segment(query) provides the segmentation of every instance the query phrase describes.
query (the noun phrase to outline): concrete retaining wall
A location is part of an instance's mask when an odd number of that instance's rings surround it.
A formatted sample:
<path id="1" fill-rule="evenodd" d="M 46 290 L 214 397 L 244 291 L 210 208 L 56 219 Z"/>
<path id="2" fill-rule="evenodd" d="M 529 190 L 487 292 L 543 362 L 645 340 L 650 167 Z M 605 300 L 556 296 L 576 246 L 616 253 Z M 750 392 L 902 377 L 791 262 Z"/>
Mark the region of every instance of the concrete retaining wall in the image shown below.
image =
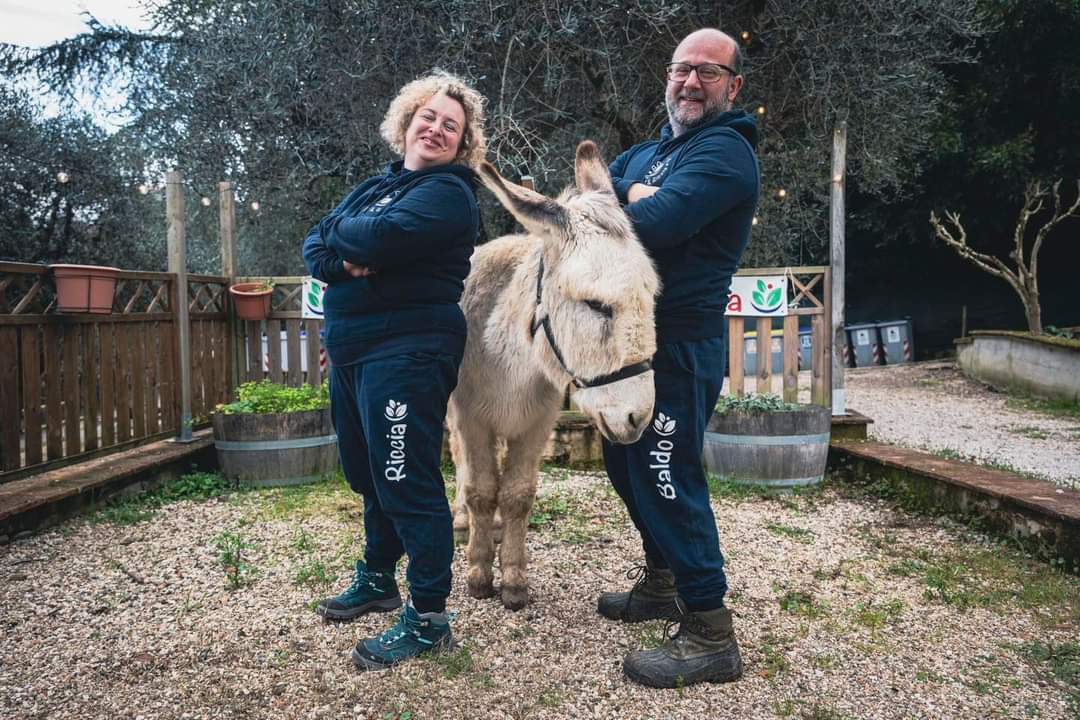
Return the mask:
<path id="1" fill-rule="evenodd" d="M 960 368 L 969 377 L 1000 387 L 1016 390 L 1040 397 L 1080 402 L 1080 343 L 1004 331 L 981 331 L 956 341 L 957 355 Z"/>

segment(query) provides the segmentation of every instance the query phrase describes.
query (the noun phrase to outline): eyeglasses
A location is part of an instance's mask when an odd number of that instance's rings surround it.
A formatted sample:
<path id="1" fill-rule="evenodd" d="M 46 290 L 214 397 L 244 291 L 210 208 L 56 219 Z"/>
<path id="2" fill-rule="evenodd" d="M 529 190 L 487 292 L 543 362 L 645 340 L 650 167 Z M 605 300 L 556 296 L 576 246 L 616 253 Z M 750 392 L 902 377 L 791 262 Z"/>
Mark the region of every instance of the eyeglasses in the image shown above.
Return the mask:
<path id="1" fill-rule="evenodd" d="M 670 81 L 681 82 L 687 80 L 691 72 L 696 70 L 701 83 L 713 83 L 719 81 L 725 72 L 729 73 L 734 76 L 738 74 L 733 69 L 725 65 L 717 63 L 707 63 L 696 65 L 678 62 L 666 65 L 667 76 Z"/>

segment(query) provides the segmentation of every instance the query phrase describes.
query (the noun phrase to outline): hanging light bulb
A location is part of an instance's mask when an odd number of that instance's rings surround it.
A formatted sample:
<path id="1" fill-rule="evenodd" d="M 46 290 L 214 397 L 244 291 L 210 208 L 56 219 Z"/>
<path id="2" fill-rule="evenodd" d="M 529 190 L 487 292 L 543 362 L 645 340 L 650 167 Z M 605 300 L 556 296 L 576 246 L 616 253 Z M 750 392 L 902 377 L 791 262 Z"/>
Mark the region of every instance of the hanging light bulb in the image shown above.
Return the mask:
<path id="1" fill-rule="evenodd" d="M 756 111 L 759 116 L 764 116 L 766 113 L 766 109 L 764 105 L 759 105 Z"/>
<path id="2" fill-rule="evenodd" d="M 144 183 L 137 185 L 138 192 L 143 195 L 146 195 L 151 191 L 148 185 Z"/>
<path id="3" fill-rule="evenodd" d="M 740 35 L 741 38 L 744 43 L 749 43 L 751 38 L 751 34 L 749 31 L 743 30 Z"/>
<path id="4" fill-rule="evenodd" d="M 251 209 L 257 213 L 260 209 L 260 203 L 257 201 L 252 201 L 250 205 Z"/>
<path id="5" fill-rule="evenodd" d="M 66 184 L 70 179 L 69 174 L 64 171 L 59 171 L 56 176 L 58 182 L 62 184 Z"/>
<path id="6" fill-rule="evenodd" d="M 209 197 L 203 196 L 201 199 L 201 203 L 204 207 L 208 207 L 211 205 L 211 201 Z"/>
<path id="7" fill-rule="evenodd" d="M 757 216 L 754 216 L 752 219 L 752 225 L 756 226 L 757 225 L 759 224 L 759 220 Z"/>
<path id="8" fill-rule="evenodd" d="M 786 197 L 786 191 L 784 188 L 780 188 L 777 192 L 777 197 L 782 200 Z"/>

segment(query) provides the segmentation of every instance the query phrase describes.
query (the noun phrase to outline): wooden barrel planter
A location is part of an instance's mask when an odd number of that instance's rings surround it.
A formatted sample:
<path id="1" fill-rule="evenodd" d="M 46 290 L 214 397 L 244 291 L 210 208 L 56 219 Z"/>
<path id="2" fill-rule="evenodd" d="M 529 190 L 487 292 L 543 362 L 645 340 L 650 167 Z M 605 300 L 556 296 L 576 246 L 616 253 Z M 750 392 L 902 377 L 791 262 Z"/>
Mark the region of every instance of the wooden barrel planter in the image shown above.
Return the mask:
<path id="1" fill-rule="evenodd" d="M 714 413 L 708 422 L 704 438 L 704 464 L 711 473 L 738 482 L 783 490 L 819 484 L 824 479 L 831 427 L 831 412 L 826 408 L 815 405 L 801 405 L 792 410 L 763 412 L 730 411 L 723 414 Z"/>
<path id="2" fill-rule="evenodd" d="M 296 485 L 319 480 L 335 470 L 339 464 L 337 440 L 331 421 L 330 409 L 285 413 L 214 413 L 212 417 L 214 440 L 222 476 L 247 486 L 270 487 Z"/>

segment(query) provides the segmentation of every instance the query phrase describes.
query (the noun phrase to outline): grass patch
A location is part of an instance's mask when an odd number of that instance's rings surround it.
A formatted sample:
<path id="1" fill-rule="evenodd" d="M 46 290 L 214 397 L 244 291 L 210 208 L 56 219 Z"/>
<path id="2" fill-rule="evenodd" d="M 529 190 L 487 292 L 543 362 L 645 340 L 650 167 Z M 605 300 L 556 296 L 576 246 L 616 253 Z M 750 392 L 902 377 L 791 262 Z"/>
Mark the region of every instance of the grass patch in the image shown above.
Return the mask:
<path id="1" fill-rule="evenodd" d="M 1080 642 L 1071 641 L 1057 644 L 1035 641 L 1022 646 L 1021 650 L 1025 656 L 1066 687 L 1069 699 L 1070 710 L 1080 716 Z"/>
<path id="2" fill-rule="evenodd" d="M 462 646 L 453 652 L 429 655 L 431 662 L 441 670 L 443 677 L 450 679 L 472 673 L 475 667 L 475 662 L 468 647 Z"/>
<path id="3" fill-rule="evenodd" d="M 763 635 L 761 648 L 764 658 L 763 667 L 760 672 L 761 676 L 767 679 L 776 677 L 790 669 L 790 663 L 784 653 L 785 648 L 783 643 L 777 638 L 770 634 Z"/>
<path id="4" fill-rule="evenodd" d="M 853 613 L 853 618 L 856 623 L 865 627 L 874 632 L 896 621 L 903 613 L 906 608 L 905 604 L 899 599 L 894 599 L 883 603 L 860 603 L 855 606 Z"/>
<path id="5" fill-rule="evenodd" d="M 247 561 L 247 551 L 254 549 L 254 545 L 237 533 L 226 531 L 214 537 L 212 541 L 218 552 L 218 559 L 225 571 L 228 590 L 235 590 L 252 583 L 257 576 L 257 569 Z"/>
<path id="6" fill-rule="evenodd" d="M 1046 431 L 1036 426 L 1022 425 L 1013 425 L 1008 428 L 1008 432 L 1013 434 L 1032 439 L 1046 439 L 1050 436 Z"/>
<path id="7" fill-rule="evenodd" d="M 780 607 L 787 612 L 812 620 L 824 617 L 827 613 L 827 606 L 823 603 L 817 602 L 811 592 L 802 590 L 788 590 L 779 600 Z"/>
<path id="8" fill-rule="evenodd" d="M 1006 402 L 1006 407 L 1014 410 L 1027 411 L 1058 418 L 1070 418 L 1080 420 L 1080 404 L 1063 400 L 1049 400 L 1027 396 L 1012 396 Z"/>
<path id="9" fill-rule="evenodd" d="M 336 576 L 323 561 L 311 559 L 301 564 L 295 575 L 293 581 L 296 586 L 306 588 L 313 591 L 327 590 L 333 583 Z"/>
<path id="10" fill-rule="evenodd" d="M 768 523 L 765 528 L 771 533 L 777 536 L 786 537 L 802 544 L 812 544 L 816 536 L 813 531 L 806 529 L 779 523 Z"/>
<path id="11" fill-rule="evenodd" d="M 570 512 L 570 502 L 568 496 L 560 492 L 551 492 L 538 497 L 534 502 L 532 512 L 529 518 L 529 529 L 539 529 L 553 525 L 557 519 L 566 517 Z"/>
<path id="12" fill-rule="evenodd" d="M 767 499 L 773 496 L 772 492 L 763 486 L 737 482 L 729 477 L 720 477 L 709 473 L 707 480 L 710 496 L 713 500 L 732 500 L 737 502 L 762 499 Z"/>
<path id="13" fill-rule="evenodd" d="M 326 515 L 340 514 L 361 518 L 363 506 L 359 495 L 353 492 L 346 482 L 343 474 L 339 471 L 317 482 L 300 485 L 262 490 L 257 493 L 258 500 L 262 506 L 261 519 L 278 520 L 304 518 Z"/>
<path id="14" fill-rule="evenodd" d="M 219 473 L 193 472 L 167 482 L 149 492 L 133 496 L 123 496 L 111 500 L 91 517 L 91 522 L 121 525 L 132 525 L 152 519 L 162 507 L 171 503 L 187 500 L 204 501 L 224 495 L 234 489 Z"/>

